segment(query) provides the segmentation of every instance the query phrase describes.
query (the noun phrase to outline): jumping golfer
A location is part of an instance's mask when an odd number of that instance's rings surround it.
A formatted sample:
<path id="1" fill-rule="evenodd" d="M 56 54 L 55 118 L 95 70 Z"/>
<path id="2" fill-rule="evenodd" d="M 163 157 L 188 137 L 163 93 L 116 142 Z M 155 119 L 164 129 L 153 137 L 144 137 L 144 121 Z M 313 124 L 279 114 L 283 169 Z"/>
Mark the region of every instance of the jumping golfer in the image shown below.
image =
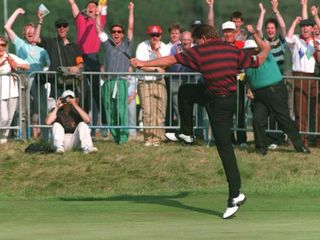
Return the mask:
<path id="1" fill-rule="evenodd" d="M 237 83 L 236 76 L 240 69 L 253 68 L 258 67 L 266 58 L 270 47 L 267 43 L 264 49 L 256 56 L 251 57 L 244 52 L 229 44 L 222 41 L 212 26 L 205 24 L 201 24 L 193 30 L 192 36 L 197 46 L 186 50 L 173 56 L 169 56 L 147 61 L 142 61 L 135 59 L 131 59 L 131 64 L 136 67 L 166 67 L 173 64 L 180 63 L 196 71 L 201 72 L 205 80 L 204 87 L 200 88 L 193 88 L 189 90 L 190 102 L 186 99 L 179 107 L 179 111 L 181 118 L 181 129 L 192 128 L 192 124 L 185 126 L 186 122 L 190 124 L 190 118 L 192 118 L 192 107 L 194 98 L 200 99 L 206 107 L 215 139 L 218 152 L 223 164 L 229 187 L 229 196 L 226 210 L 223 215 L 224 219 L 231 217 L 236 213 L 240 205 L 244 203 L 246 199 L 245 195 L 240 192 L 241 184 L 241 179 L 235 155 L 230 136 L 231 136 L 232 119 L 235 112 Z M 260 37 L 256 33 L 253 38 Z"/>

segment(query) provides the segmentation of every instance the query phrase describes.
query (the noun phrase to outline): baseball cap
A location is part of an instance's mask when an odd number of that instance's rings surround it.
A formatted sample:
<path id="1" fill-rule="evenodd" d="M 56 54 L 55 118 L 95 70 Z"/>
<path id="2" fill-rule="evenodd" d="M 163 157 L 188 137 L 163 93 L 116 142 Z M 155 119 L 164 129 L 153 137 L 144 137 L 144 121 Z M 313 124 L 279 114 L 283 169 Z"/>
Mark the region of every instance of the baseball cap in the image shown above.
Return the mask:
<path id="1" fill-rule="evenodd" d="M 197 19 L 193 21 L 191 25 L 192 29 L 193 28 L 199 25 L 203 24 L 203 20 L 199 19 Z"/>
<path id="2" fill-rule="evenodd" d="M 66 90 L 62 93 L 61 98 L 70 97 L 75 98 L 75 93 L 73 91 L 69 90 Z"/>
<path id="3" fill-rule="evenodd" d="M 308 26 L 314 26 L 315 25 L 315 21 L 313 19 L 309 18 L 307 19 L 305 19 L 301 20 L 299 25 L 301 26 L 299 27 Z"/>
<path id="4" fill-rule="evenodd" d="M 245 41 L 243 49 L 248 49 L 257 48 L 258 47 L 255 41 L 251 39 Z"/>
<path id="5" fill-rule="evenodd" d="M 222 25 L 222 30 L 230 29 L 235 30 L 236 28 L 236 27 L 235 23 L 231 21 L 226 21 L 228 22 L 224 22 Z"/>
<path id="6" fill-rule="evenodd" d="M 148 26 L 147 33 L 147 34 L 151 35 L 149 34 L 162 34 L 162 30 L 160 26 L 156 25 L 150 25 L 152 26 Z"/>
<path id="7" fill-rule="evenodd" d="M 64 24 L 68 25 L 69 24 L 67 20 L 60 18 L 55 21 L 55 26 L 57 27 L 62 24 Z"/>

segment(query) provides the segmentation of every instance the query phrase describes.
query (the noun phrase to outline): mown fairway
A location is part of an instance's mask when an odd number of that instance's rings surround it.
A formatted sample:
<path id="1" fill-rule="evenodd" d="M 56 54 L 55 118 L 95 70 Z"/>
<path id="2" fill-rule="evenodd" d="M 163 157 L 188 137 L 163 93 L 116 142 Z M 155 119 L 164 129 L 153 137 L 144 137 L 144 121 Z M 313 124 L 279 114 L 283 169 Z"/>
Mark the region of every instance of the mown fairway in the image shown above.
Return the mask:
<path id="1" fill-rule="evenodd" d="M 192 147 L 174 144 L 164 144 L 159 148 L 145 148 L 138 142 L 120 146 L 103 141 L 95 143 L 100 150 L 98 154 L 85 156 L 79 153 L 68 153 L 63 156 L 57 156 L 53 154 L 43 155 L 27 155 L 22 152 L 27 144 L 21 143 L 11 143 L 6 147 L 1 146 L 0 167 L 0 240 L 15 239 L 33 240 L 53 239 L 202 239 L 320 239 L 320 182 L 319 149 L 312 149 L 313 153 L 307 156 L 293 152 L 291 147 L 284 147 L 276 152 L 271 152 L 264 158 L 250 152 L 237 150 L 238 161 L 242 173 L 243 189 L 249 199 L 232 220 L 222 220 L 221 215 L 226 206 L 226 184 L 220 161 L 214 147 L 208 148 L 200 144 Z"/>

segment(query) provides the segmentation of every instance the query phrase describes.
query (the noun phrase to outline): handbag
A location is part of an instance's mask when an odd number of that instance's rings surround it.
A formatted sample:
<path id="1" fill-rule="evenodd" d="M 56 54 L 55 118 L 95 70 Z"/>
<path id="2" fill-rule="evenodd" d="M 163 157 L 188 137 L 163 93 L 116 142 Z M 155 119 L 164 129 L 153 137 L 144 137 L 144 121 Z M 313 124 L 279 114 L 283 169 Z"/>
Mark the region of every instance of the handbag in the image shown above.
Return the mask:
<path id="1" fill-rule="evenodd" d="M 59 57 L 60 65 L 61 66 L 57 67 L 57 74 L 58 84 L 72 85 L 76 85 L 76 80 L 81 80 L 82 78 L 81 72 L 77 73 L 70 72 L 68 68 L 69 67 L 63 66 L 61 52 L 58 40 L 58 36 L 56 39 L 57 48 Z"/>
<path id="2" fill-rule="evenodd" d="M 75 85 L 76 81 L 76 80 L 80 80 L 82 79 L 82 75 L 79 73 L 74 73 L 69 71 L 68 67 L 60 66 L 57 68 L 58 80 L 58 84 Z"/>

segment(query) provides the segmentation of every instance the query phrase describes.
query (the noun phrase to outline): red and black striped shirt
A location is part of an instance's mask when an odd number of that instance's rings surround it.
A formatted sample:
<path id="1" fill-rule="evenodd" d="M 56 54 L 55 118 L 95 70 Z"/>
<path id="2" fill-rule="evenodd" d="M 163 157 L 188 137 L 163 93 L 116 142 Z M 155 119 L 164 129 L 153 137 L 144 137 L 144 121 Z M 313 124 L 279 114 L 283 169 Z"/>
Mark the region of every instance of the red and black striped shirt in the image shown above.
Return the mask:
<path id="1" fill-rule="evenodd" d="M 200 72 L 203 76 L 205 80 L 205 86 L 210 93 L 215 96 L 227 95 L 236 91 L 237 85 L 237 80 L 236 75 L 241 69 L 245 69 L 251 67 L 258 67 L 259 63 L 258 58 L 247 55 L 244 51 L 224 42 L 220 39 L 211 39 L 205 43 L 186 50 L 184 52 L 176 54 L 175 57 L 178 62 L 179 63 L 191 68 L 196 71 Z"/>

